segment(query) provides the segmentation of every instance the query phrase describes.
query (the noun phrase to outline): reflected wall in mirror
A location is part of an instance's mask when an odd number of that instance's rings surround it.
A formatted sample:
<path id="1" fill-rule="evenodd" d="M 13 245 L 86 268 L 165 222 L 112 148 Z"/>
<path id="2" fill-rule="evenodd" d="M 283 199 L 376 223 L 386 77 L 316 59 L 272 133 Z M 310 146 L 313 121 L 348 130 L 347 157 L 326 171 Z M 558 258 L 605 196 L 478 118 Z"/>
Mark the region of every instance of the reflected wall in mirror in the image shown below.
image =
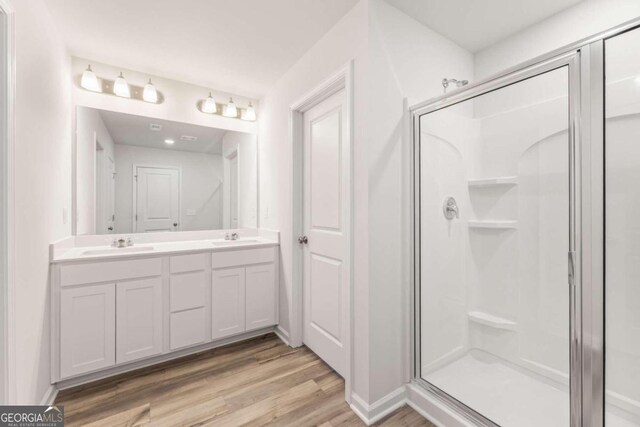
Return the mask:
<path id="1" fill-rule="evenodd" d="M 257 137 L 251 134 L 83 107 L 78 107 L 76 126 L 76 234 L 144 233 L 149 232 L 206 230 L 257 227 Z"/>

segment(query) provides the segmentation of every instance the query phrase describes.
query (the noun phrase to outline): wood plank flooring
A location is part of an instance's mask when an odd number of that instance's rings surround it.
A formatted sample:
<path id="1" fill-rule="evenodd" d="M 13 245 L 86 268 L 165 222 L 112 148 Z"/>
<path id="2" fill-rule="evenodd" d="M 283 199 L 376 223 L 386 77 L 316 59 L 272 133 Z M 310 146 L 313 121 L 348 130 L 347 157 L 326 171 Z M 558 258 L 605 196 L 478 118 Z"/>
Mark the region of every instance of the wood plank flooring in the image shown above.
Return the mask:
<path id="1" fill-rule="evenodd" d="M 352 412 L 344 400 L 344 381 L 334 371 L 306 347 L 294 349 L 287 346 L 272 333 L 264 336 L 197 354 L 60 392 L 56 400 L 56 405 L 64 405 L 66 426 L 231 426 L 320 426 L 324 427 L 347 426 L 364 426 L 363 422 Z M 379 422 L 380 426 L 434 426 L 409 407 L 403 407 Z"/>

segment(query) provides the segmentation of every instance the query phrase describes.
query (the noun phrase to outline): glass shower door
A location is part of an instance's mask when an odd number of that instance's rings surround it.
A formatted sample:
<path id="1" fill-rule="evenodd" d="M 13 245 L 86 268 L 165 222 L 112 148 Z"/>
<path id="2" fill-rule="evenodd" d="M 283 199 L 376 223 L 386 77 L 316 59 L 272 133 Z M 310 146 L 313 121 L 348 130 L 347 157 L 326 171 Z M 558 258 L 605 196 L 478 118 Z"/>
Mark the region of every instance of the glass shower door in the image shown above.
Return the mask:
<path id="1" fill-rule="evenodd" d="M 570 342 L 571 320 L 568 252 L 572 251 L 571 191 L 570 72 L 569 65 L 564 65 L 444 107 L 427 107 L 419 119 L 419 142 L 416 147 L 418 211 L 416 221 L 418 283 L 416 289 L 417 307 L 417 375 L 432 391 L 475 412 L 481 421 L 502 426 L 570 426 Z"/>
<path id="2" fill-rule="evenodd" d="M 640 228 L 638 224 L 640 213 L 640 109 L 640 30 L 636 29 L 605 40 L 605 213 L 605 326 L 605 426 L 610 427 L 640 426 L 640 282 Z"/>

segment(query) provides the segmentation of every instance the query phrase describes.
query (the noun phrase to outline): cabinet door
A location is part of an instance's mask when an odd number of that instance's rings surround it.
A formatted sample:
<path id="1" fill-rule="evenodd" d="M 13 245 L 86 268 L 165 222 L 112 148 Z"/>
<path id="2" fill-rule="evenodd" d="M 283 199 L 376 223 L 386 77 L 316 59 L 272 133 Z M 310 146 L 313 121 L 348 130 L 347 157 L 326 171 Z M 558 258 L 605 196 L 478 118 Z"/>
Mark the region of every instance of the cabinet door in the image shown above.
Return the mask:
<path id="1" fill-rule="evenodd" d="M 275 318 L 275 275 L 274 264 L 267 264 L 248 267 L 246 269 L 246 331 L 274 325 L 276 323 Z"/>
<path id="2" fill-rule="evenodd" d="M 122 363 L 160 354 L 162 350 L 162 283 L 161 278 L 153 278 L 120 283 L 117 284 L 117 336 L 116 357 L 117 363 Z"/>
<path id="3" fill-rule="evenodd" d="M 61 318 L 61 346 L 60 350 L 61 360 L 61 378 L 66 378 L 115 365 L 115 284 L 105 284 L 62 289 L 60 302 Z"/>
<path id="4" fill-rule="evenodd" d="M 212 335 L 213 339 L 221 338 L 243 332 L 245 329 L 245 268 L 239 268 L 237 269 L 229 269 L 213 270 L 212 279 Z"/>

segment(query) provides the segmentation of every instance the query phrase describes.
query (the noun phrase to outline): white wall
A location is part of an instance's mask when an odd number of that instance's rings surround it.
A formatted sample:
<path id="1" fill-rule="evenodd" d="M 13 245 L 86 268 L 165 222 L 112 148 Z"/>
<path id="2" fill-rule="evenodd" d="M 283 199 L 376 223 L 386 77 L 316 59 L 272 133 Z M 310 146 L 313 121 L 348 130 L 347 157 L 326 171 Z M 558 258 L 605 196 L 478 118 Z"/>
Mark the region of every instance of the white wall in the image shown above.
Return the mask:
<path id="1" fill-rule="evenodd" d="M 257 143 L 257 136 L 251 134 L 236 132 L 228 132 L 223 136 L 222 143 L 222 154 L 223 158 L 227 157 L 236 150 L 238 151 L 238 169 L 239 180 L 238 185 L 239 213 L 239 227 L 248 228 L 257 228 L 258 178 Z M 229 223 L 228 212 L 229 197 L 228 190 L 224 192 L 223 226 Z M 223 161 L 225 184 L 228 183 L 228 163 Z"/>
<path id="2" fill-rule="evenodd" d="M 365 400 L 369 398 L 369 331 L 367 235 L 368 198 L 367 145 L 365 130 L 367 123 L 367 88 L 365 83 L 368 64 L 367 44 L 368 0 L 362 0 L 351 10 L 290 69 L 275 85 L 262 100 L 259 133 L 260 226 L 281 231 L 280 326 L 287 335 L 291 329 L 292 252 L 294 248 L 294 237 L 291 233 L 292 215 L 292 170 L 289 123 L 289 107 L 310 91 L 344 67 L 351 60 L 354 64 L 355 118 L 353 149 L 354 161 L 353 185 L 354 191 L 354 259 L 353 272 L 355 284 L 354 319 L 354 367 L 354 390 Z"/>
<path id="3" fill-rule="evenodd" d="M 96 234 L 96 213 L 98 208 L 97 204 L 96 183 L 97 179 L 96 160 L 96 141 L 101 145 L 107 155 L 115 160 L 114 143 L 98 111 L 90 108 L 78 107 L 76 111 L 76 169 L 77 173 L 76 196 L 76 231 L 77 235 L 86 234 Z"/>
<path id="4" fill-rule="evenodd" d="M 408 380 L 408 365 L 411 357 L 408 351 L 408 297 L 410 282 L 411 237 L 410 233 L 411 185 L 411 141 L 404 137 L 403 99 L 407 98 L 409 104 L 440 95 L 442 91 L 441 81 L 443 77 L 470 78 L 473 74 L 473 58 L 471 54 L 382 0 L 370 0 L 370 53 L 369 82 L 372 99 L 368 113 L 368 129 L 367 154 L 369 185 L 368 199 L 369 219 L 369 300 L 371 347 L 371 402 L 381 398 Z"/>
<path id="5" fill-rule="evenodd" d="M 171 166 L 180 168 L 181 174 L 180 196 L 181 200 L 180 215 L 180 231 L 219 229 L 222 227 L 222 186 L 223 172 L 221 155 L 207 154 L 173 150 L 167 150 L 135 146 L 116 144 L 115 149 L 116 177 L 115 186 L 115 210 L 116 214 L 115 233 L 132 233 L 133 168 L 134 164 L 142 166 Z M 195 215 L 190 215 L 188 211 L 195 211 Z"/>
<path id="6" fill-rule="evenodd" d="M 14 307 L 15 346 L 14 350 L 16 387 L 15 402 L 23 404 L 38 404 L 48 390 L 50 382 L 49 321 L 49 295 L 48 282 L 49 260 L 48 243 L 70 235 L 71 181 L 70 59 L 62 41 L 55 29 L 44 2 L 40 0 L 11 1 L 15 11 L 16 50 L 15 159 L 14 179 L 15 185 L 15 246 L 13 250 L 15 260 Z"/>
<path id="7" fill-rule="evenodd" d="M 633 19 L 640 16 L 640 3 L 636 0 L 587 0 L 548 19 L 522 31 L 475 54 L 476 67 L 475 80 L 484 78 L 525 61 L 533 58 Z"/>

